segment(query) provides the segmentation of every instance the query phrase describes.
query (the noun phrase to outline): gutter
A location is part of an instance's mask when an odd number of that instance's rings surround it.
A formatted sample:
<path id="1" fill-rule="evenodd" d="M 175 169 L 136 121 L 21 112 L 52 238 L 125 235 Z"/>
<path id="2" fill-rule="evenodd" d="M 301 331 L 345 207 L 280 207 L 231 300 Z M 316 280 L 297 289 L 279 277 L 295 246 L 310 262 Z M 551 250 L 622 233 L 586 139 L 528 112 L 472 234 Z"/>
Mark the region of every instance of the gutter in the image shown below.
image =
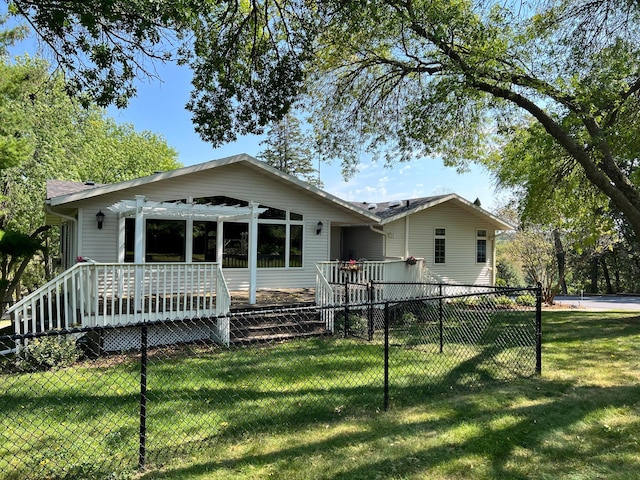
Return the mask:
<path id="1" fill-rule="evenodd" d="M 73 223 L 74 227 L 73 229 L 74 233 L 72 240 L 73 244 L 71 245 L 71 249 L 74 254 L 79 254 L 78 249 L 79 241 L 77 237 L 78 233 L 78 219 L 73 217 L 62 214 L 51 210 L 51 205 L 47 203 L 45 209 L 47 213 L 61 218 L 69 221 Z M 72 260 L 73 256 L 72 255 L 69 259 L 67 251 L 67 260 Z"/>
<path id="2" fill-rule="evenodd" d="M 77 218 L 69 216 L 56 212 L 54 212 L 51 208 L 50 204 L 46 204 L 46 211 L 47 213 L 70 221 L 77 225 Z"/>

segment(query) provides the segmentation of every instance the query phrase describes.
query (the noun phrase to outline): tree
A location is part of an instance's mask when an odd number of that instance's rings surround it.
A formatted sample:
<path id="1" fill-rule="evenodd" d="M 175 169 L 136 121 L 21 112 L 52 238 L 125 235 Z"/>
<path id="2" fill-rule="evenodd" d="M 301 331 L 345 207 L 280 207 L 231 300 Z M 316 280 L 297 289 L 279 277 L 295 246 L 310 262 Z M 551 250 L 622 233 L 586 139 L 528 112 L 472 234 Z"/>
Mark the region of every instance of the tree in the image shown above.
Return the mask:
<path id="1" fill-rule="evenodd" d="M 310 141 L 303 135 L 298 118 L 291 114 L 289 114 L 267 131 L 267 139 L 260 144 L 267 147 L 258 155 L 259 159 L 285 173 L 300 178 L 310 184 L 320 188 L 323 187 L 317 171 L 313 166 L 313 154 L 309 146 Z"/>
<path id="2" fill-rule="evenodd" d="M 623 214 L 636 234 L 640 237 L 640 192 L 638 185 L 637 135 L 640 80 L 637 2 L 548 1 L 529 4 L 439 0 L 408 0 L 297 2 L 258 0 L 251 2 L 166 2 L 160 8 L 156 2 L 141 0 L 125 8 L 124 1 L 90 0 L 85 7 L 69 7 L 77 2 L 13 1 L 14 11 L 26 17 L 50 45 L 80 46 L 99 68 L 112 67 L 114 58 L 130 66 L 135 61 L 110 45 L 109 29 L 130 12 L 133 20 L 124 23 L 124 46 L 138 52 L 135 41 L 147 41 L 156 46 L 159 33 L 184 28 L 182 60 L 194 70 L 194 91 L 188 107 L 193 113 L 197 132 L 214 144 L 234 140 L 239 133 L 261 133 L 267 124 L 280 120 L 302 96 L 311 104 L 316 130 L 323 141 L 322 150 L 328 158 L 340 158 L 351 169 L 363 147 L 392 161 L 420 156 L 441 155 L 448 164 L 461 166 L 470 161 L 489 162 L 516 130 L 532 126 L 564 153 L 570 171 L 580 171 L 587 183 Z M 119 83 L 106 81 L 108 88 L 118 89 Z M 124 75 L 131 75 L 131 69 L 123 68 Z M 77 29 L 89 33 L 73 35 Z"/>
<path id="3" fill-rule="evenodd" d="M 24 142 L 23 152 L 12 157 L 9 165 L 0 170 L 0 299 L 5 307 L 15 294 L 19 294 L 22 276 L 34 265 L 48 266 L 49 248 L 56 248 L 55 237 L 44 224 L 45 182 L 52 178 L 77 181 L 90 179 L 100 182 L 115 182 L 150 174 L 157 170 L 173 169 L 179 166 L 176 160 L 177 153 L 161 138 L 149 132 L 136 133 L 131 125 L 118 125 L 111 119 L 106 117 L 104 110 L 93 106 L 83 108 L 69 98 L 64 91 L 64 84 L 59 76 L 50 77 L 48 64 L 41 60 L 24 58 L 10 60 L 5 57 L 0 66 L 8 75 L 0 80 L 9 85 L 0 95 L 0 105 L 11 105 L 14 126 L 20 125 L 18 138 Z M 41 282 L 47 274 L 45 270 L 39 274 Z"/>
<path id="4" fill-rule="evenodd" d="M 542 288 L 542 300 L 550 306 L 558 289 L 557 268 L 555 250 L 551 234 L 539 228 L 530 227 L 525 229 L 519 229 L 505 247 L 512 257 L 518 259 L 528 283 L 541 284 Z"/>

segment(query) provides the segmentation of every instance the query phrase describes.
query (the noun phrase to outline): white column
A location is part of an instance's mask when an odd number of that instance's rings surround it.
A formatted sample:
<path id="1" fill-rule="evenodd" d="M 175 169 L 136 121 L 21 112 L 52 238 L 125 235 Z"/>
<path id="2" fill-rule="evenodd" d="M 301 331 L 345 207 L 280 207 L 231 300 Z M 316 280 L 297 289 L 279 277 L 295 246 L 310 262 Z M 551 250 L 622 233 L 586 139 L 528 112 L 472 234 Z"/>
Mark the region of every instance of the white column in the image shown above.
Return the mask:
<path id="1" fill-rule="evenodd" d="M 193 252 L 193 217 L 189 217 L 186 219 L 185 230 L 185 262 L 192 262 L 193 260 L 192 256 Z"/>
<path id="2" fill-rule="evenodd" d="M 258 228 L 257 220 L 258 214 L 257 209 L 259 204 L 255 202 L 250 202 L 251 214 L 251 219 L 249 225 L 249 250 L 248 254 L 249 274 L 250 275 L 249 282 L 249 304 L 256 304 L 257 276 L 257 226 Z"/>
<path id="3" fill-rule="evenodd" d="M 124 263 L 125 255 L 125 228 L 126 220 L 124 216 L 118 215 L 118 236 L 117 259 L 117 263 Z"/>
<path id="4" fill-rule="evenodd" d="M 136 195 L 135 230 L 134 259 L 134 264 L 140 264 L 144 262 L 144 214 L 143 209 L 145 198 L 143 195 Z M 134 317 L 135 321 L 140 321 L 141 317 L 143 301 L 141 288 L 141 284 L 143 280 L 142 276 L 143 274 L 142 267 L 138 265 L 135 268 L 135 283 L 134 287 L 135 309 Z"/>
<path id="5" fill-rule="evenodd" d="M 216 262 L 222 265 L 223 257 L 223 249 L 224 245 L 223 240 L 223 228 L 224 222 L 219 216 L 217 220 L 216 239 Z"/>
<path id="6" fill-rule="evenodd" d="M 141 195 L 136 195 L 135 230 L 134 257 L 134 263 L 143 263 L 144 259 L 144 221 L 143 208 L 145 200 L 145 196 Z"/>

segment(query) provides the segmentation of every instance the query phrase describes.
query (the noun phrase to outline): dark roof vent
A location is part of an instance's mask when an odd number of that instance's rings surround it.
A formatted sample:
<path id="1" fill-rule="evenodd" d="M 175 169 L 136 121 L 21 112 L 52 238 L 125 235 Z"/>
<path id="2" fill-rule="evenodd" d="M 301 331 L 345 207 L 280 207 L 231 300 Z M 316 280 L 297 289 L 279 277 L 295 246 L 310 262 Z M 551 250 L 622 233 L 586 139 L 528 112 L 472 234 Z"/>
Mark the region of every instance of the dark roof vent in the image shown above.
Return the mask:
<path id="1" fill-rule="evenodd" d="M 88 180 L 84 182 L 84 185 L 89 186 L 94 186 L 95 184 L 95 182 L 91 180 Z"/>

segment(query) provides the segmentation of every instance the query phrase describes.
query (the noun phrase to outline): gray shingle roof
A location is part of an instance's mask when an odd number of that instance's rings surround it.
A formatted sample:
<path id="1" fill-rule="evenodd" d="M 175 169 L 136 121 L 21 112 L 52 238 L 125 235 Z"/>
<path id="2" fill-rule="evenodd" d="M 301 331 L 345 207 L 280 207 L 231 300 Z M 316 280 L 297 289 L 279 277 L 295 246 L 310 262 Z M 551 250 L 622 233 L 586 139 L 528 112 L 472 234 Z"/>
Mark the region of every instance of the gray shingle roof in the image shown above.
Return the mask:
<path id="1" fill-rule="evenodd" d="M 86 183 L 61 180 L 47 180 L 46 187 L 46 198 L 48 199 L 95 188 L 96 188 L 105 184 L 99 184 L 87 182 Z"/>
<path id="2" fill-rule="evenodd" d="M 442 195 L 417 198 L 399 201 L 382 202 L 378 203 L 368 202 L 352 202 L 354 206 L 358 207 L 376 215 L 382 219 L 388 218 L 406 212 L 413 210 L 424 205 L 445 197 L 449 195 Z"/>

